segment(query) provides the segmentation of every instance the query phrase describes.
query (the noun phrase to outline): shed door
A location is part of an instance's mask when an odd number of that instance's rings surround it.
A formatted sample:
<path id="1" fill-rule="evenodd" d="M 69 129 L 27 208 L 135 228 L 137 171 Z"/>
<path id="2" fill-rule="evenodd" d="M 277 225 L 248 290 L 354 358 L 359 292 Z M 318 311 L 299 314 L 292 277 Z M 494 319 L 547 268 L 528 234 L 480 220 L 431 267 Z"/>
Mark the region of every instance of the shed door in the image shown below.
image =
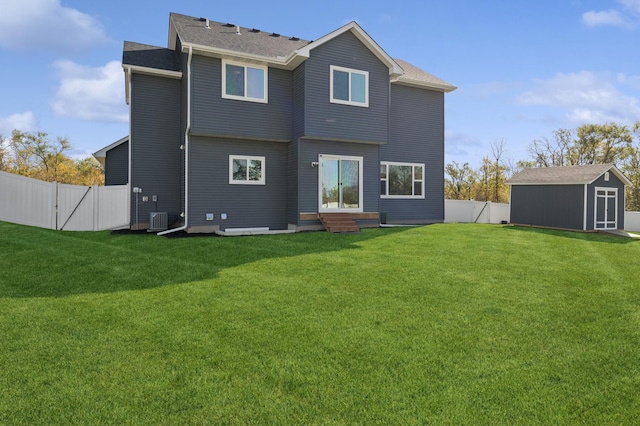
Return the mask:
<path id="1" fill-rule="evenodd" d="M 594 229 L 617 229 L 617 204 L 618 188 L 609 188 L 595 187 L 595 220 Z"/>

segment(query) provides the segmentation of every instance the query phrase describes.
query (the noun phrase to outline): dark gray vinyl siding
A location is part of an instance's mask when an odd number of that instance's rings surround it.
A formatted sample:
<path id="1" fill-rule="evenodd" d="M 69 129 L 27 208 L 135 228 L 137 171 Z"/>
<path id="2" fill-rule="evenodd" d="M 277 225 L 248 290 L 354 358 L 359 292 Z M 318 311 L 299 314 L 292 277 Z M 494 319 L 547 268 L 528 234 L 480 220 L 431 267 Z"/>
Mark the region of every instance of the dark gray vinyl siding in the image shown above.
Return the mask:
<path id="1" fill-rule="evenodd" d="M 192 137 L 190 148 L 189 226 L 219 225 L 221 229 L 243 227 L 268 227 L 272 229 L 287 229 L 286 207 L 287 203 L 287 143 L 256 141 L 247 141 L 200 137 Z M 266 162 L 265 185 L 251 185 L 229 184 L 229 155 L 264 156 Z M 215 221 L 206 221 L 206 213 L 214 213 Z M 221 212 L 227 214 L 227 220 L 220 219 Z"/>
<path id="2" fill-rule="evenodd" d="M 226 99 L 221 98 L 222 91 L 221 72 L 222 61 L 218 59 L 194 55 L 192 59 L 191 126 L 192 132 L 209 135 L 228 136 L 253 139 L 291 140 L 292 124 L 292 72 L 284 70 L 269 68 L 268 73 L 268 104 L 238 100 Z"/>
<path id="3" fill-rule="evenodd" d="M 351 33 L 347 32 L 312 50 L 310 58 L 305 62 L 305 135 L 311 137 L 368 141 L 387 142 L 388 132 L 389 69 Z M 369 72 L 369 108 L 330 103 L 330 65 L 332 65 Z"/>
<path id="4" fill-rule="evenodd" d="M 129 143 L 125 142 L 108 151 L 107 150 L 105 161 L 105 185 L 124 185 L 128 183 L 128 171 L 129 149 Z"/>
<path id="5" fill-rule="evenodd" d="M 610 188 L 618 188 L 617 221 L 617 225 L 619 229 L 624 229 L 625 196 L 624 183 L 617 178 L 613 173 L 610 173 L 610 181 L 604 181 L 604 175 L 600 176 L 598 179 L 588 186 L 587 193 L 587 229 L 591 230 L 595 229 L 594 217 L 595 211 L 594 205 L 595 199 L 595 187 Z"/>
<path id="6" fill-rule="evenodd" d="M 318 178 L 319 168 L 310 166 L 312 162 L 318 162 L 320 154 L 329 155 L 357 156 L 363 158 L 363 212 L 378 212 L 379 190 L 379 166 L 378 145 L 369 144 L 308 140 L 300 140 L 298 156 L 299 160 L 298 181 L 298 204 L 299 212 L 304 213 L 318 212 Z M 298 224 L 308 224 L 300 223 L 298 217 Z"/>
<path id="7" fill-rule="evenodd" d="M 389 143 L 380 146 L 380 161 L 418 163 L 425 163 L 425 199 L 400 199 L 380 198 L 380 212 L 385 214 L 387 223 L 423 223 L 442 222 L 444 218 L 444 93 L 392 84 L 391 89 L 391 115 Z"/>
<path id="8" fill-rule="evenodd" d="M 157 211 L 168 212 L 170 223 L 177 218 L 181 210 L 181 181 L 180 177 L 182 156 L 181 146 L 180 93 L 180 80 L 138 74 L 134 74 L 132 81 L 131 106 L 132 110 L 131 129 L 131 147 L 132 175 L 131 187 L 142 187 L 143 193 L 138 197 L 148 196 L 150 201 L 153 194 L 158 197 L 158 202 L 139 203 L 138 208 L 139 222 L 148 223 L 149 212 Z M 131 213 L 132 223 L 135 223 L 136 201 L 132 192 Z"/>
<path id="9" fill-rule="evenodd" d="M 511 189 L 511 210 L 510 221 L 515 224 L 521 224 L 583 230 L 584 212 L 584 185 L 514 185 Z"/>
<path id="10" fill-rule="evenodd" d="M 287 221 L 291 224 L 297 224 L 299 219 L 298 194 L 299 147 L 299 143 L 294 141 L 287 144 Z"/>

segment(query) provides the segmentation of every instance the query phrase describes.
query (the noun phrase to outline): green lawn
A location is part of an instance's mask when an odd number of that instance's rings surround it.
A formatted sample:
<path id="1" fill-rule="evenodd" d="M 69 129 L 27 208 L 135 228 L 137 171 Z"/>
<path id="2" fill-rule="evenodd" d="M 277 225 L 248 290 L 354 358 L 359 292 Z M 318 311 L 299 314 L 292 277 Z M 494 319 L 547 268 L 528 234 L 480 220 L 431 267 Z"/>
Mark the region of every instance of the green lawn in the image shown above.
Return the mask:
<path id="1" fill-rule="evenodd" d="M 368 229 L 359 234 L 337 235 L 322 232 L 250 237 L 163 238 L 152 235 L 121 235 L 49 231 L 0 222 L 0 424 L 465 424 L 638 424 L 640 420 L 640 242 L 612 236 L 488 225 L 446 224 L 414 228 Z"/>

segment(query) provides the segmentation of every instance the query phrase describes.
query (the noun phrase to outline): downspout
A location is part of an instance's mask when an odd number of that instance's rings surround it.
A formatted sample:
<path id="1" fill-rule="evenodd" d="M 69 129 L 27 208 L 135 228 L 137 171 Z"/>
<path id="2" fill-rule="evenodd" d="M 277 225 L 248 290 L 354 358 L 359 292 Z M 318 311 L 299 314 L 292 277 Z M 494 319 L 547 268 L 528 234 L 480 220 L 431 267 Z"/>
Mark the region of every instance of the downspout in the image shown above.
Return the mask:
<path id="1" fill-rule="evenodd" d="M 187 103 L 186 107 L 187 111 L 186 118 L 186 122 L 184 138 L 185 172 L 184 193 L 185 208 L 184 215 L 184 225 L 180 227 L 167 230 L 157 233 L 158 236 L 169 234 L 175 232 L 186 230 L 188 226 L 189 198 L 189 138 L 191 123 L 191 71 L 192 51 L 192 47 L 190 44 L 187 62 Z"/>
<path id="2" fill-rule="evenodd" d="M 129 107 L 129 129 L 128 152 L 128 193 L 133 186 L 132 185 L 132 114 L 132 71 L 130 65 L 126 70 L 126 87 L 127 97 L 126 102 Z M 130 192 L 127 198 L 127 210 L 129 213 L 129 223 L 131 223 L 131 194 Z M 139 226 L 136 219 L 136 230 L 138 230 Z"/>

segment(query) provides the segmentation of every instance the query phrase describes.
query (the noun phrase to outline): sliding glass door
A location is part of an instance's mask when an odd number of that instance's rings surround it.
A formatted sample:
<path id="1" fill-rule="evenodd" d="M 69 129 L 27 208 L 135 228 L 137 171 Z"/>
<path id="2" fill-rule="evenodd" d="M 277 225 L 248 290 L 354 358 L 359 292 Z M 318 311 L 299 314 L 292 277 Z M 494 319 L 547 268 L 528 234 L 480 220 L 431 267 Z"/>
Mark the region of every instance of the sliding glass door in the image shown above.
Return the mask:
<path id="1" fill-rule="evenodd" d="M 343 211 L 362 212 L 362 157 L 355 157 L 324 155 L 319 155 L 319 211 L 324 212 L 338 212 Z"/>

